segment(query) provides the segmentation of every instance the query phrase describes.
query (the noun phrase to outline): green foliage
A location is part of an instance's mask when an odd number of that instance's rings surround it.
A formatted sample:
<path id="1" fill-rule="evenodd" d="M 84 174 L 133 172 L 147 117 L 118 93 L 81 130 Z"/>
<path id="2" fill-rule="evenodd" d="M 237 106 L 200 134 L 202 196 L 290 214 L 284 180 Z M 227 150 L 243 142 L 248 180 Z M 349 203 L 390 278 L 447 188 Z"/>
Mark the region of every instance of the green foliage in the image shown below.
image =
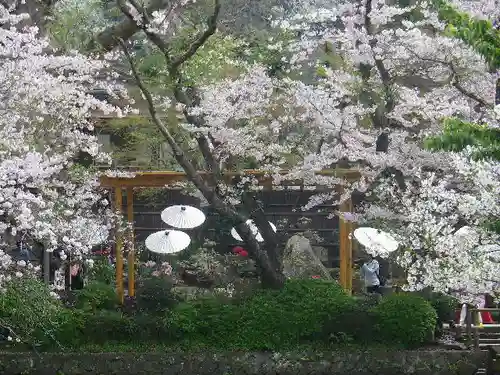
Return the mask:
<path id="1" fill-rule="evenodd" d="M 378 339 L 384 342 L 391 342 L 409 347 L 416 347 L 430 341 L 436 325 L 437 317 L 437 313 L 428 301 L 418 295 L 402 293 L 404 294 L 395 294 L 384 298 L 379 305 L 373 309 L 376 321 L 375 330 Z"/>
<path id="2" fill-rule="evenodd" d="M 287 61 L 289 60 L 286 55 L 286 48 L 291 42 L 295 40 L 295 35 L 291 32 L 281 30 L 273 33 L 264 30 L 260 30 L 253 33 L 241 47 L 238 52 L 239 58 L 249 64 L 259 64 L 267 66 L 269 75 L 275 77 L 283 77 L 289 75 L 291 66 Z"/>
<path id="3" fill-rule="evenodd" d="M 101 29 L 107 22 L 103 13 L 101 0 L 93 0 L 71 1 L 64 0 L 57 3 L 53 10 L 51 21 L 48 25 L 48 31 L 54 45 L 63 50 L 68 51 L 73 50 L 88 51 L 92 41 L 96 29 Z"/>
<path id="4" fill-rule="evenodd" d="M 113 285 L 108 284 L 98 281 L 94 281 L 85 286 L 83 289 L 75 292 L 76 302 L 75 306 L 80 309 L 89 311 L 106 310 L 112 310 L 116 308 L 118 302 L 116 292 Z"/>
<path id="5" fill-rule="evenodd" d="M 437 315 L 436 332 L 440 336 L 442 333 L 442 324 L 451 321 L 455 319 L 455 313 L 459 304 L 458 300 L 450 296 L 438 293 L 432 293 L 428 300 L 436 312 Z"/>
<path id="6" fill-rule="evenodd" d="M 224 35 L 220 33 L 216 33 L 211 37 L 183 67 L 183 74 L 187 84 L 191 84 L 202 85 L 214 83 L 224 78 L 237 76 L 242 70 L 241 61 L 238 61 L 238 49 L 241 48 L 242 41 L 228 35 Z"/>
<path id="7" fill-rule="evenodd" d="M 10 328 L 13 332 L 15 337 L 27 343 L 38 345 L 42 345 L 54 342 L 54 333 L 58 331 L 63 325 L 65 317 L 65 310 L 61 303 L 52 297 L 48 288 L 39 279 L 27 278 L 15 278 L 3 285 L 5 291 L 0 294 L 0 325 Z"/>
<path id="8" fill-rule="evenodd" d="M 192 350 L 207 348 L 225 350 L 286 350 L 304 346 L 350 344 L 369 344 L 380 343 L 394 345 L 416 346 L 425 342 L 436 322 L 436 314 L 430 304 L 418 296 L 404 294 L 389 297 L 373 308 L 375 301 L 364 299 L 358 300 L 345 294 L 339 284 L 318 280 L 288 280 L 282 290 L 261 290 L 242 299 L 226 300 L 212 296 L 179 303 L 170 297 L 169 285 L 156 283 L 147 301 L 147 287 L 138 292 L 138 304 L 144 307 L 133 314 L 111 309 L 110 299 L 104 286 L 96 283 L 87 287 L 88 291 L 78 294 L 86 299 L 75 309 L 64 308 L 60 302 L 49 297 L 48 291 L 40 282 L 31 280 L 17 280 L 7 292 L 0 295 L 2 303 L 1 318 L 31 342 L 41 345 L 42 349 L 73 350 L 94 345 L 102 347 L 123 343 L 130 345 L 159 345 L 167 347 L 178 347 Z M 157 298 L 163 302 L 156 305 L 152 300 Z M 27 305 L 41 306 L 36 309 L 28 309 Z"/>
<path id="9" fill-rule="evenodd" d="M 281 291 L 262 290 L 250 298 L 242 305 L 241 318 L 238 326 L 239 334 L 235 339 L 240 346 L 250 349 L 271 349 L 291 347 L 296 346 L 300 341 L 309 339 L 316 336 L 321 330 L 325 322 L 333 317 L 338 316 L 353 303 L 352 298 L 348 296 L 338 284 L 319 280 L 289 280 Z"/>
<path id="10" fill-rule="evenodd" d="M 171 280 L 165 277 L 148 277 L 139 281 L 137 286 L 136 301 L 137 307 L 139 311 L 149 313 L 147 314 L 159 315 L 167 313 L 167 311 L 174 307 L 179 301 L 178 297 L 172 291 L 173 284 Z"/>
<path id="11" fill-rule="evenodd" d="M 181 303 L 166 316 L 165 325 L 168 326 L 169 336 L 173 341 L 181 342 L 181 346 L 192 347 L 202 347 L 229 348 L 233 346 L 233 340 L 240 334 L 238 328 L 240 317 L 240 310 L 237 305 L 222 303 L 214 298 L 202 298 L 202 299 Z"/>
<path id="12" fill-rule="evenodd" d="M 370 295 L 364 297 L 355 299 L 352 304 L 349 305 L 338 314 L 329 318 L 323 329 L 322 335 L 330 342 L 334 344 L 355 342 L 358 343 L 371 343 L 375 336 L 375 315 L 372 310 L 379 302 L 379 296 Z"/>
<path id="13" fill-rule="evenodd" d="M 94 261 L 94 265 L 90 268 L 89 273 L 89 279 L 92 283 L 94 281 L 96 282 L 105 284 L 110 285 L 114 283 L 115 279 L 115 271 L 114 267 L 110 264 L 108 258 L 103 256 L 104 257 L 100 257 Z"/>
<path id="14" fill-rule="evenodd" d="M 437 293 L 432 293 L 429 299 L 430 303 L 435 310 L 437 314 L 437 319 L 441 322 L 445 322 L 449 321 L 453 319 L 458 306 L 460 302 L 455 298 L 443 294 Z"/>
<path id="15" fill-rule="evenodd" d="M 138 327 L 133 318 L 125 315 L 123 313 L 116 311 L 99 311 L 92 313 L 88 313 L 81 315 L 83 324 L 80 332 L 82 339 L 87 343 L 91 343 L 102 344 L 110 341 L 127 342 L 134 342 L 139 332 Z"/>
<path id="16" fill-rule="evenodd" d="M 473 156 L 476 159 L 481 159 L 492 158 L 496 160 L 500 160 L 500 130 L 481 125 L 466 122 L 456 118 L 444 119 L 444 129 L 442 134 L 434 137 L 430 137 L 425 141 L 425 145 L 428 149 L 449 151 L 456 152 L 463 150 L 468 146 L 473 146 L 478 149 Z"/>
<path id="17" fill-rule="evenodd" d="M 500 67 L 500 32 L 495 29 L 490 21 L 472 18 L 468 13 L 459 11 L 458 9 L 444 0 L 435 0 L 434 3 L 438 10 L 439 18 L 448 24 L 446 31 L 448 35 L 456 37 L 462 40 L 473 47 L 478 52 L 483 55 L 492 68 L 496 68 Z"/>
<path id="18" fill-rule="evenodd" d="M 190 303 L 184 303 L 175 308 L 168 317 L 168 323 L 175 337 L 184 339 L 190 345 L 195 345 L 246 350 L 264 350 L 283 349 L 295 347 L 300 343 L 317 338 L 317 333 L 321 331 L 326 321 L 337 317 L 354 303 L 336 283 L 313 280 L 288 280 L 283 290 L 262 290 L 236 304 L 222 303 L 215 299 L 204 299 Z"/>

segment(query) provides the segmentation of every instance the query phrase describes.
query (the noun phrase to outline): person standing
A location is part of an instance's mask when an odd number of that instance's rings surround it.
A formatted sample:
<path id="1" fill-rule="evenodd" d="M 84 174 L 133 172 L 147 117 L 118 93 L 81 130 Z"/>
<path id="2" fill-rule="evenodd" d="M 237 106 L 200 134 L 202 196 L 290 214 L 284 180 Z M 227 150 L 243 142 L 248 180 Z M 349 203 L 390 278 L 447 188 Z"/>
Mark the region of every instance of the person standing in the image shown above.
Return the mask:
<path id="1" fill-rule="evenodd" d="M 365 289 L 367 293 L 373 293 L 382 294 L 380 288 L 379 270 L 380 270 L 379 262 L 370 255 L 368 257 L 365 261 L 361 267 L 361 275 L 364 281 Z"/>

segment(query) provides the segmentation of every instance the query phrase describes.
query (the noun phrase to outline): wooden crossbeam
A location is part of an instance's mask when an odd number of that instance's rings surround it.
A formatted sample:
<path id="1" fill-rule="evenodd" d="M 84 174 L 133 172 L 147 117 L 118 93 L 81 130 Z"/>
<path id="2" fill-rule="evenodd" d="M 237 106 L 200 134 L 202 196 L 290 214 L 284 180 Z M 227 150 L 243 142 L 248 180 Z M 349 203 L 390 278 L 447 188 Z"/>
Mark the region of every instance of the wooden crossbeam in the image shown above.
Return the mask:
<path id="1" fill-rule="evenodd" d="M 135 177 L 110 177 L 103 175 L 100 179 L 100 183 L 102 187 L 112 188 L 121 187 L 123 188 L 128 187 L 142 188 L 149 187 L 162 187 L 180 181 L 184 181 L 188 178 L 184 172 L 168 171 L 159 171 L 157 172 L 130 172 L 135 173 Z M 350 181 L 354 181 L 360 178 L 359 171 L 347 169 L 332 169 L 317 172 L 317 175 L 344 178 Z M 246 170 L 239 172 L 230 172 L 224 173 L 225 179 L 230 179 L 239 176 L 254 176 L 260 179 L 262 184 L 269 183 L 270 178 L 269 174 L 264 171 Z M 203 176 L 209 175 L 207 171 L 198 173 Z M 285 175 L 287 171 L 280 172 Z M 298 186 L 302 182 L 297 182 Z"/>

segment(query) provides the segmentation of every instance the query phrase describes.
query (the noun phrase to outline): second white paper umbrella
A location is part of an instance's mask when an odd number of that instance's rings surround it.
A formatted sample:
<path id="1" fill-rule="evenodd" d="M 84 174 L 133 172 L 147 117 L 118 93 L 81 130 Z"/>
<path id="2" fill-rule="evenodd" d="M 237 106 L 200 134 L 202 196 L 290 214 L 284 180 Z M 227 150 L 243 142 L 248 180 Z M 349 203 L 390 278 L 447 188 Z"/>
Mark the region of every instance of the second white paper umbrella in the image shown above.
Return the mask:
<path id="1" fill-rule="evenodd" d="M 167 224 L 173 227 L 181 229 L 191 229 L 199 226 L 204 223 L 206 217 L 204 213 L 200 210 L 194 207 L 185 205 L 175 205 L 166 208 L 162 211 L 161 216 L 162 220 Z"/>
<path id="2" fill-rule="evenodd" d="M 153 233 L 146 238 L 145 244 L 148 249 L 149 250 L 155 253 L 162 254 L 170 254 L 179 252 L 183 250 L 188 247 L 191 241 L 189 235 L 181 231 L 173 230 L 165 230 Z"/>

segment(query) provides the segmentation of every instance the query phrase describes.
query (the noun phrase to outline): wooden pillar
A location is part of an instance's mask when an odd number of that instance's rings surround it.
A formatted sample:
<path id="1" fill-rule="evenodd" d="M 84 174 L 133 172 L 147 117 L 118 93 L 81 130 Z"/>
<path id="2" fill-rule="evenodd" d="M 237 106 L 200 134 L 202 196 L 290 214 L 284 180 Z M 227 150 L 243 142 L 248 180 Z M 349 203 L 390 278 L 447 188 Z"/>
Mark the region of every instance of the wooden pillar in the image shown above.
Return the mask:
<path id="1" fill-rule="evenodd" d="M 352 262 L 352 223 L 344 219 L 342 215 L 339 216 L 339 229 L 340 251 L 340 283 L 346 292 L 350 294 L 352 293 L 352 279 L 353 275 Z M 351 212 L 352 209 L 350 200 L 343 203 L 340 208 L 341 213 L 346 212 Z"/>
<path id="2" fill-rule="evenodd" d="M 129 237 L 129 242 L 128 265 L 128 295 L 131 297 L 135 296 L 135 250 L 134 219 L 133 191 L 133 188 L 129 187 L 131 188 L 127 188 L 127 219 L 129 227 L 128 235 Z"/>
<path id="3" fill-rule="evenodd" d="M 117 228 L 115 232 L 115 242 L 116 276 L 116 288 L 119 301 L 123 304 L 124 298 L 124 293 L 123 270 L 123 232 Z M 121 214 L 122 212 L 122 189 L 119 187 L 115 187 L 115 202 L 114 204 L 116 213 Z"/>

